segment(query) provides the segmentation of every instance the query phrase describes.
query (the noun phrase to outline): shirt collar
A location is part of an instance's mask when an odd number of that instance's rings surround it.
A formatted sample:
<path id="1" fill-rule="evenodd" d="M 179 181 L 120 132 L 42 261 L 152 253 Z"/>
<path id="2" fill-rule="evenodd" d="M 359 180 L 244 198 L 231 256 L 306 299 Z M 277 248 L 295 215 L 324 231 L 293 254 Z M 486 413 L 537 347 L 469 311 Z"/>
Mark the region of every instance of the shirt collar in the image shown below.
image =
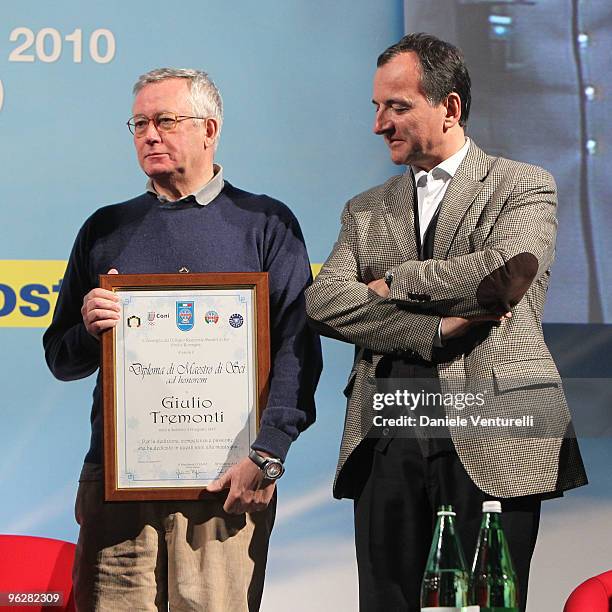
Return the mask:
<path id="1" fill-rule="evenodd" d="M 441 170 L 446 174 L 448 178 L 453 178 L 459 166 L 467 154 L 470 144 L 470 139 L 468 137 L 460 150 L 439 164 L 430 171 L 435 176 Z M 415 180 L 415 184 L 418 184 L 421 177 L 427 175 L 427 171 L 411 165 L 410 167 L 412 171 Z"/>
<path id="2" fill-rule="evenodd" d="M 215 163 L 213 166 L 213 178 L 200 188 L 194 192 L 176 201 L 171 201 L 166 197 L 157 193 L 154 186 L 152 179 L 147 180 L 146 191 L 155 195 L 160 203 L 165 204 L 175 204 L 184 202 L 190 198 L 194 199 L 196 203 L 202 206 L 206 206 L 216 198 L 222 190 L 224 186 L 223 169 L 221 165 Z"/>

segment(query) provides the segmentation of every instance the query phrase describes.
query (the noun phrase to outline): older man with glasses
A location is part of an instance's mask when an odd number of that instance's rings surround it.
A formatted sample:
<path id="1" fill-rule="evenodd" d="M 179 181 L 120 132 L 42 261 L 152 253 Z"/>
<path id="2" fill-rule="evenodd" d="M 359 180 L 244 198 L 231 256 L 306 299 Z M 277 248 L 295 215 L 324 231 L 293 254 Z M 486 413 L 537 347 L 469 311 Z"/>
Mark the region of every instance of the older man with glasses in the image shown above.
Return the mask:
<path id="1" fill-rule="evenodd" d="M 167 610 L 205 610 L 209 612 L 253 612 L 260 607 L 269 539 L 275 515 L 275 479 L 283 474 L 282 464 L 292 441 L 314 420 L 314 392 L 321 367 L 320 343 L 305 323 L 304 290 L 311 281 L 309 262 L 299 224 L 288 208 L 276 200 L 242 191 L 224 180 L 221 166 L 213 162 L 223 120 L 222 101 L 218 89 L 204 72 L 185 69 L 158 69 L 141 76 L 136 84 L 132 118 L 127 122 L 141 167 L 149 178 L 145 193 L 126 202 L 101 208 L 88 218 L 76 237 L 52 322 L 43 339 L 48 366 L 61 381 L 79 379 L 94 373 L 100 366 L 100 335 L 118 324 L 120 308 L 115 294 L 98 287 L 98 275 L 108 272 L 135 273 L 218 272 L 269 272 L 272 362 L 268 401 L 250 454 L 208 487 L 217 498 L 190 502 L 138 502 L 104 503 L 102 456 L 102 420 L 99 372 L 94 392 L 91 445 L 82 470 L 76 504 L 76 517 L 80 527 L 74 574 L 78 610 Z M 273 461 L 280 469 L 262 472 L 266 459 Z"/>

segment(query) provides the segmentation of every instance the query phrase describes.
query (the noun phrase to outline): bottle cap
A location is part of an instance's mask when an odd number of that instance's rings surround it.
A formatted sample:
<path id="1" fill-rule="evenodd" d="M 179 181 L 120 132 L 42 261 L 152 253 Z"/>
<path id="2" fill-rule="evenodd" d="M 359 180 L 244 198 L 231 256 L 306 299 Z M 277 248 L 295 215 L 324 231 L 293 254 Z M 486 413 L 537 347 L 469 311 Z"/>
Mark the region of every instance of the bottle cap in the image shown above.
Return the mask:
<path id="1" fill-rule="evenodd" d="M 482 507 L 483 513 L 487 512 L 498 513 L 502 512 L 501 501 L 484 501 Z"/>

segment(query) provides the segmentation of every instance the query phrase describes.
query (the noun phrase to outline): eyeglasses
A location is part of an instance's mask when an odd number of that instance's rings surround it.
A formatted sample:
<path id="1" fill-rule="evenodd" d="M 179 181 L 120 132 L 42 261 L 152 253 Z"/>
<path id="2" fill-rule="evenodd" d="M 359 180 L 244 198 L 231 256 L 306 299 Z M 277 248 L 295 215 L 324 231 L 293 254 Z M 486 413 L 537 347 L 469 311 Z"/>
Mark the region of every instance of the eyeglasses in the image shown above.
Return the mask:
<path id="1" fill-rule="evenodd" d="M 164 111 L 156 114 L 152 119 L 144 115 L 137 115 L 131 118 L 127 121 L 127 125 L 131 133 L 138 137 L 143 136 L 146 132 L 151 121 L 153 122 L 156 129 L 160 132 L 170 132 L 174 130 L 179 122 L 189 119 L 207 119 L 207 117 L 184 116 L 169 112 Z"/>

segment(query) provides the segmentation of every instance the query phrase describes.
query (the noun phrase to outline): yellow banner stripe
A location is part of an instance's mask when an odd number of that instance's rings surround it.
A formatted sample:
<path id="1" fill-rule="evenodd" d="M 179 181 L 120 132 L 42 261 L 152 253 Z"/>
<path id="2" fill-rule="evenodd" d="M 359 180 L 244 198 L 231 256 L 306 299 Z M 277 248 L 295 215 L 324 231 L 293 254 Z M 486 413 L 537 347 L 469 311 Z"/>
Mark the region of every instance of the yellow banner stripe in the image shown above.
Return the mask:
<path id="1" fill-rule="evenodd" d="M 316 277 L 320 271 L 322 267 L 322 264 L 318 263 L 314 263 L 312 264 L 311 265 L 312 273 L 313 277 Z"/>
<path id="2" fill-rule="evenodd" d="M 66 261 L 58 260 L 0 260 L 0 327 L 18 327 L 45 328 L 50 324 L 61 282 L 66 266 Z"/>
<path id="3" fill-rule="evenodd" d="M 67 262 L 62 260 L 0 260 L 0 327 L 11 327 L 46 328 L 50 323 Z M 311 264 L 312 272 L 314 277 L 320 270 L 321 264 Z"/>

